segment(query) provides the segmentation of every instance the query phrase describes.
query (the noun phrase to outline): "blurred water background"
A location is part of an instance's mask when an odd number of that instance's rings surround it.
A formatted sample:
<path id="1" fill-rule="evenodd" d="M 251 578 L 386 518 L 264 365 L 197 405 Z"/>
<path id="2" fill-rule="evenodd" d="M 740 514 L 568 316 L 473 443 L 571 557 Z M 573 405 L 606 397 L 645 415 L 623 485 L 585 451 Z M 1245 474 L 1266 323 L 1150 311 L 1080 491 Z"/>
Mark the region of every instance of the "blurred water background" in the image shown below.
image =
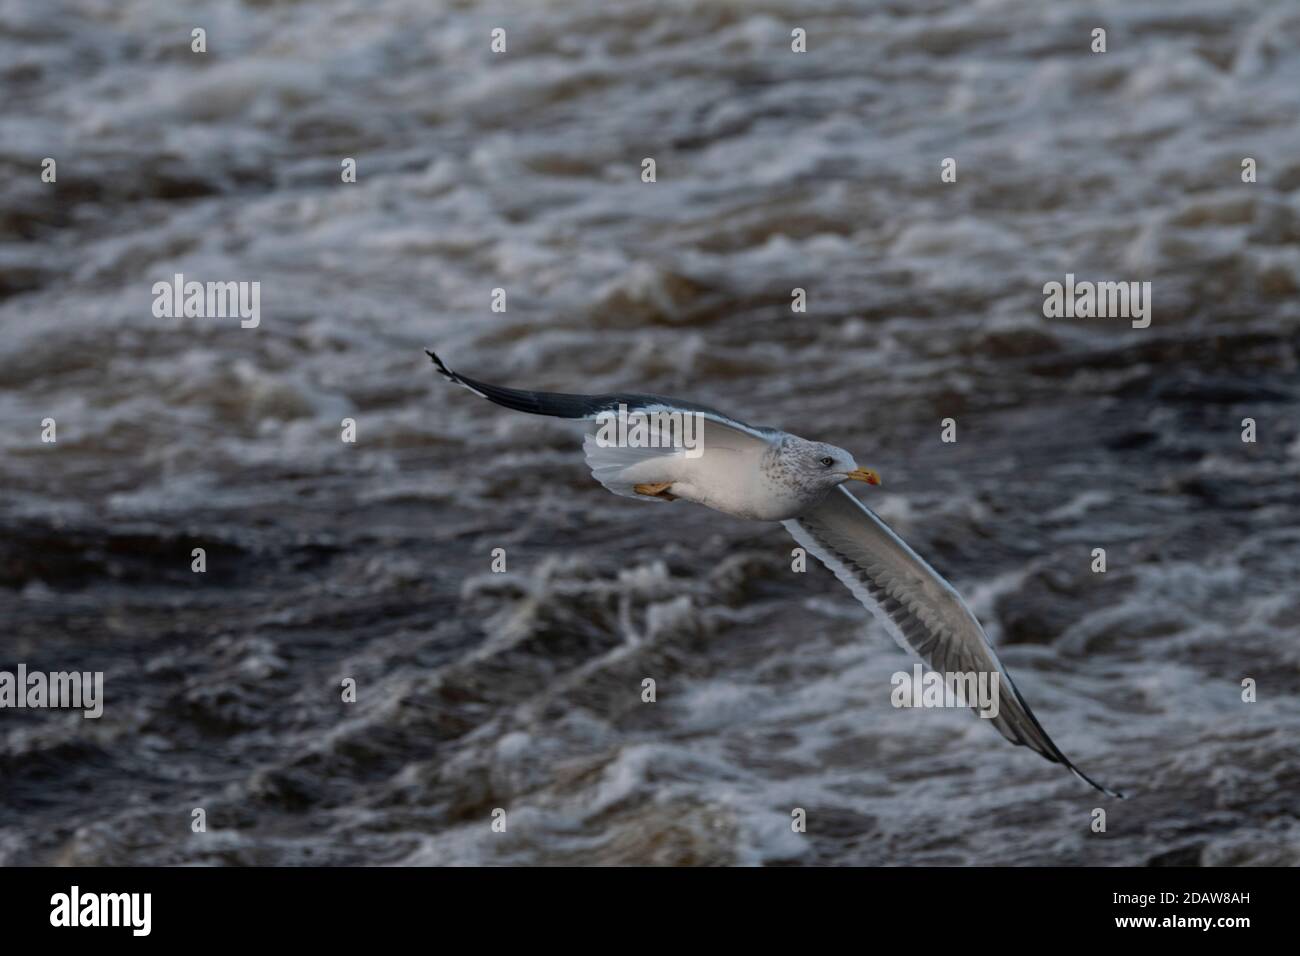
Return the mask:
<path id="1" fill-rule="evenodd" d="M 0 863 L 169 864 L 1295 864 L 1300 861 L 1300 432 L 1297 378 L 1300 308 L 1300 5 L 1238 2 L 677 2 L 670 0 L 511 3 L 0 0 L 0 668 L 104 670 L 107 708 L 98 722 L 65 712 L 0 711 Z M 820 564 L 793 574 L 786 533 L 680 504 L 666 509 L 608 495 L 586 473 L 576 425 L 504 412 L 436 379 L 423 347 L 489 382 L 576 391 L 629 390 L 675 395 L 848 448 L 886 480 L 861 494 L 966 594 L 1049 733 L 1083 769 L 1132 796 L 1110 808 L 1104 835 L 1088 828 L 1101 796 L 962 711 L 893 709 L 889 676 L 911 664 Z M 1153 283 L 1153 322 L 1044 318 L 1042 286 L 1065 276 Z M 180 271 L 187 279 L 261 282 L 261 321 L 154 318 L 151 286 Z M 958 159 L 958 183 L 939 183 L 942 158 Z M 340 183 L 341 158 L 357 158 L 358 183 Z M 792 28 L 808 31 L 808 54 L 790 53 Z M 190 52 L 194 26 L 208 30 L 208 54 Z M 958 420 L 958 443 L 939 441 L 942 418 Z M 506 548 L 508 573 L 490 573 L 491 549 Z M 58 160 L 57 185 L 38 179 L 45 156 Z M 807 809 L 808 833 L 791 833 L 791 808 Z M 207 810 L 208 833 L 190 833 L 192 808 Z M 642 158 L 656 158 L 658 183 L 640 182 Z M 792 288 L 807 289 L 808 313 L 791 313 Z M 358 681 L 357 703 L 340 703 L 342 678 Z M 1258 161 L 1258 183 L 1241 182 L 1242 157 Z M 357 420 L 357 443 L 339 441 L 342 418 Z M 1107 549 L 1108 573 L 1090 572 L 1094 547 Z M 507 289 L 508 312 L 489 311 L 493 288 Z M 1240 702 L 1244 677 L 1258 681 L 1258 703 Z M 207 549 L 207 574 L 189 570 L 194 547 Z M 1108 29 L 1106 54 L 1089 51 L 1096 26 Z M 642 678 L 657 680 L 658 702 L 641 703 Z M 508 809 L 506 834 L 488 828 L 495 807 Z M 506 29 L 507 54 L 488 50 L 495 27 Z M 39 441 L 45 417 L 57 420 L 57 444 Z M 1240 441 L 1244 417 L 1257 420 L 1258 442 Z"/>

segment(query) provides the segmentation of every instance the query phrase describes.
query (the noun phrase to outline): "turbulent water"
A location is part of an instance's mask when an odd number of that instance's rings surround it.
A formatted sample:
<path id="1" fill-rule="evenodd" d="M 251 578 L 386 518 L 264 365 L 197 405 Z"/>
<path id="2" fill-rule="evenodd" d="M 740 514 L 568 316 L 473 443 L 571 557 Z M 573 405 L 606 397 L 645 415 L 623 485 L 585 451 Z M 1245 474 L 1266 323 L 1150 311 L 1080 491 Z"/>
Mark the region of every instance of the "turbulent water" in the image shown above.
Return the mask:
<path id="1" fill-rule="evenodd" d="M 110 864 L 1300 864 L 1300 387 L 1300 6 L 1288 3 L 782 2 L 225 2 L 0 2 L 0 668 L 104 671 L 106 710 L 97 722 L 67 711 L 0 710 L 0 862 Z M 1085 771 L 1130 796 L 1110 801 L 962 710 L 894 709 L 889 676 L 911 663 L 820 564 L 795 573 L 786 532 L 686 505 L 654 506 L 608 495 L 587 473 L 575 424 L 509 413 L 437 380 L 423 352 L 432 345 L 466 373 L 511 386 L 671 394 L 848 448 L 886 483 L 857 491 L 965 594 L 1050 734 Z M 1065 278 L 1152 282 L 1152 320 L 1043 317 L 1043 284 Z M 261 282 L 261 320 L 154 317 L 152 287 L 178 272 L 193 280 Z M 193 27 L 206 28 L 208 53 L 190 52 Z M 808 53 L 790 52 L 792 29 L 806 29 Z M 343 158 L 357 159 L 357 183 L 340 182 Z M 940 182 L 943 158 L 957 159 L 957 183 Z M 42 158 L 57 160 L 57 183 L 41 182 Z M 1107 52 L 1091 52 L 1093 27 L 1107 29 Z"/>

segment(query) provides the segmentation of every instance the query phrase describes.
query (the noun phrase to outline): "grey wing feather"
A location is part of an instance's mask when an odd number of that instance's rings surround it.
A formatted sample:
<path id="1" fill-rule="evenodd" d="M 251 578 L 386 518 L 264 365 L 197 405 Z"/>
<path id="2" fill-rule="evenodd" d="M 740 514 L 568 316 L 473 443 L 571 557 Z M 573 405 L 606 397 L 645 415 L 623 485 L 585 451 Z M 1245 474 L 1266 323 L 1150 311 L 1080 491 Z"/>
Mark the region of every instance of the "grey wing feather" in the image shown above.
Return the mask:
<path id="1" fill-rule="evenodd" d="M 936 672 L 998 672 L 1000 685 L 1011 691 L 1000 696 L 998 716 L 989 719 L 1011 743 L 1027 746 L 1052 762 L 1059 763 L 1097 789 L 1112 796 L 1123 796 L 1091 780 L 1068 760 L 1048 736 L 1010 678 L 979 623 L 955 589 L 910 548 L 882 520 L 843 487 L 838 487 L 808 513 L 782 523 L 799 544 L 818 557 L 883 624 L 900 644 Z"/>

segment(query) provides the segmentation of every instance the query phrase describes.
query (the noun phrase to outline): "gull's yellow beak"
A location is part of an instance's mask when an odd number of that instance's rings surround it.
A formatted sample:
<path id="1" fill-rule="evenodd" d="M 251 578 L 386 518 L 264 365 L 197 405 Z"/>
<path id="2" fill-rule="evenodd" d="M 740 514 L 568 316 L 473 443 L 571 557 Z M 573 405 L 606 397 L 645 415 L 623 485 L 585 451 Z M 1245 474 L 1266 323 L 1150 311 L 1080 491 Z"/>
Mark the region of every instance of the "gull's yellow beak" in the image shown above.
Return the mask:
<path id="1" fill-rule="evenodd" d="M 866 468 L 858 468 L 848 473 L 847 477 L 852 480 L 856 480 L 864 482 L 871 485 L 881 485 L 881 480 L 878 473 L 875 470 Z"/>

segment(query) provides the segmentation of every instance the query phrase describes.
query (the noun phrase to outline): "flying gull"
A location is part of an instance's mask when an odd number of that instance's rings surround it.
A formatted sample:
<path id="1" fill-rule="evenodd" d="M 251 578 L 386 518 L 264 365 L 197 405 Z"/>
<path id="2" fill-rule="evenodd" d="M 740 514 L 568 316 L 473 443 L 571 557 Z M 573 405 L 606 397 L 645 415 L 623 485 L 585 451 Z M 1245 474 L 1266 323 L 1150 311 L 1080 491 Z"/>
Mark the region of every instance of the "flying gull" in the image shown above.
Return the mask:
<path id="1" fill-rule="evenodd" d="M 613 443 L 588 433 L 583 450 L 594 477 L 611 492 L 652 502 L 688 500 L 740 518 L 780 522 L 798 543 L 824 563 L 866 608 L 871 611 L 900 645 L 937 673 L 995 674 L 1010 694 L 1003 694 L 992 723 L 1008 741 L 1031 749 L 1109 796 L 1123 796 L 1093 781 L 1073 764 L 1051 740 L 1012 681 L 980 625 L 957 591 L 844 486 L 849 480 L 880 485 L 877 472 L 858 466 L 851 454 L 833 445 L 804 439 L 780 430 L 749 425 L 704 405 L 638 393 L 591 395 L 532 391 L 491 385 L 451 371 L 434 352 L 425 350 L 443 377 L 498 405 L 527 413 L 602 423 L 617 415 L 640 415 L 645 419 L 691 416 L 700 427 L 695 454 L 671 442 Z"/>

